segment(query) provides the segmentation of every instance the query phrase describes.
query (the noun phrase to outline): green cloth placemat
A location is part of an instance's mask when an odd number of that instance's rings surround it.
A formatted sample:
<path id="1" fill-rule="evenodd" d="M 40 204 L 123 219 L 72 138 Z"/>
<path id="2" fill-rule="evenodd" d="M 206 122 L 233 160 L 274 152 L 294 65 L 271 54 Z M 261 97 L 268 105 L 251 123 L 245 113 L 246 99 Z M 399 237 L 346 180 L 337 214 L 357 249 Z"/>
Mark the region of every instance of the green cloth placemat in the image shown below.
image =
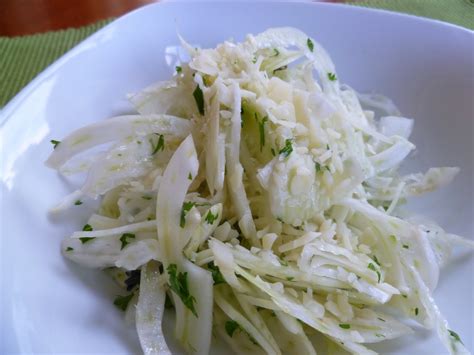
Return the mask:
<path id="1" fill-rule="evenodd" d="M 91 25 L 74 29 L 70 29 L 18 37 L 0 37 L 0 108 L 6 104 L 9 100 L 25 86 L 39 73 L 55 60 L 77 44 L 107 24 L 111 20 L 103 20 Z"/>
<path id="2" fill-rule="evenodd" d="M 455 24 L 474 30 L 474 0 L 363 0 L 356 2 L 351 2 L 352 5 L 383 9 L 436 19 Z"/>
<path id="3" fill-rule="evenodd" d="M 13 38 L 0 37 L 0 107 L 4 106 L 8 101 L 46 67 L 72 47 L 111 21 L 105 20 L 91 25 L 75 29 L 71 29 Z M 437 19 L 469 28 L 474 30 L 474 0 L 367 0 L 355 2 L 347 2 L 354 5 L 384 9 Z"/>

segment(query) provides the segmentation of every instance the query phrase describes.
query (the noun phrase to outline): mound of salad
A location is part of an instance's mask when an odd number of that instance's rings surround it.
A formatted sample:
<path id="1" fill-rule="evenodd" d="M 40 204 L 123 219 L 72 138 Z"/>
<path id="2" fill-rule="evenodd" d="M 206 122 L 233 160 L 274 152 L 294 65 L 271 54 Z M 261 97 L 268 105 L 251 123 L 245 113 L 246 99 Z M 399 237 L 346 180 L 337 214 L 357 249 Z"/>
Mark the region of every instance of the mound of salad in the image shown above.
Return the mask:
<path id="1" fill-rule="evenodd" d="M 165 304 L 174 308 L 176 316 L 175 336 L 189 353 L 208 354 L 214 334 L 224 339 L 235 354 L 315 354 L 319 348 L 332 353 L 343 349 L 354 354 L 374 354 L 370 344 L 411 334 L 413 322 L 435 331 L 450 354 L 468 353 L 457 333 L 450 328 L 432 298 L 442 266 L 448 261 L 454 245 L 473 247 L 473 241 L 448 233 L 431 221 L 417 218 L 402 208 L 408 198 L 429 192 L 450 182 L 460 169 L 453 167 L 432 168 L 423 173 L 403 175 L 397 169 L 416 147 L 408 140 L 413 127 L 413 119 L 403 117 L 391 101 L 380 95 L 362 95 L 342 83 L 328 54 L 315 40 L 294 28 L 273 28 L 256 35 L 248 35 L 243 42 L 226 41 L 211 49 L 200 49 L 180 40 L 190 59 L 178 66 L 171 80 L 159 82 L 129 97 L 137 113 L 110 118 L 76 130 L 60 141 L 53 140 L 54 150 L 45 164 L 65 175 L 87 173 L 84 185 L 65 198 L 53 211 L 78 208 L 85 200 L 100 200 L 100 206 L 83 228 L 61 242 L 64 256 L 81 265 L 108 271 L 127 291 L 113 302 L 134 321 L 144 354 L 171 354 L 161 328 Z"/>

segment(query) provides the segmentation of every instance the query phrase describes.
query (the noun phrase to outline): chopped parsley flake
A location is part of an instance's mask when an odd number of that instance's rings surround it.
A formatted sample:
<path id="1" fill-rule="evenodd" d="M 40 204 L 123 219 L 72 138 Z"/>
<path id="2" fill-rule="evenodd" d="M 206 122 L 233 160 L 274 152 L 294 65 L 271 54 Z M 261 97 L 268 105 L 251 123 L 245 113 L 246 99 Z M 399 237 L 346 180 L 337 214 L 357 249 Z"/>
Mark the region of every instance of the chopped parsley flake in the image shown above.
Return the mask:
<path id="1" fill-rule="evenodd" d="M 181 73 L 182 71 L 182 67 L 180 66 L 176 66 L 176 71 L 177 73 Z"/>
<path id="2" fill-rule="evenodd" d="M 195 205 L 195 203 L 193 202 L 187 201 L 189 202 L 184 202 L 182 208 L 180 218 L 180 227 L 183 228 L 184 228 L 186 221 L 186 215 Z"/>
<path id="3" fill-rule="evenodd" d="M 133 298 L 134 294 L 132 293 L 126 296 L 117 296 L 114 301 L 113 304 L 118 308 L 123 311 L 125 311 L 126 310 L 131 299 Z"/>
<path id="4" fill-rule="evenodd" d="M 215 214 L 215 215 L 209 210 L 205 218 L 205 221 L 209 224 L 213 224 L 216 219 L 218 218 L 218 214 Z"/>
<path id="5" fill-rule="evenodd" d="M 375 272 L 376 272 L 376 273 L 378 277 L 378 281 L 380 284 L 381 275 L 379 271 L 377 269 L 373 263 L 369 263 L 368 266 L 369 269 Z"/>
<path id="6" fill-rule="evenodd" d="M 336 81 L 337 79 L 336 75 L 333 73 L 329 72 L 328 74 L 327 72 L 328 79 L 331 81 Z"/>
<path id="7" fill-rule="evenodd" d="M 203 93 L 199 85 L 197 85 L 193 93 L 193 96 L 196 102 L 197 107 L 200 114 L 203 115 L 204 115 L 204 100 Z"/>
<path id="8" fill-rule="evenodd" d="M 91 225 L 87 224 L 83 227 L 82 231 L 93 231 L 93 229 Z"/>
<path id="9" fill-rule="evenodd" d="M 259 129 L 260 143 L 260 151 L 262 151 L 263 147 L 265 144 L 265 124 L 268 120 L 268 118 L 266 115 L 262 120 L 258 122 Z"/>
<path id="10" fill-rule="evenodd" d="M 221 283 L 226 283 L 226 282 L 223 276 L 220 271 L 218 266 L 214 265 L 213 263 L 209 263 L 208 266 L 208 267 L 211 272 L 214 283 L 214 285 L 223 284 Z"/>
<path id="11" fill-rule="evenodd" d="M 415 315 L 416 317 L 419 313 L 419 308 L 416 307 L 414 310 Z"/>
<path id="12" fill-rule="evenodd" d="M 339 327 L 343 329 L 349 329 L 351 328 L 350 324 L 349 324 L 341 323 L 343 324 L 339 324 Z"/>
<path id="13" fill-rule="evenodd" d="M 385 338 L 385 336 L 383 334 L 375 333 L 375 336 L 378 337 Z"/>
<path id="14" fill-rule="evenodd" d="M 321 167 L 320 163 L 316 162 L 315 163 L 315 167 L 316 173 L 320 172 L 321 171 Z"/>
<path id="15" fill-rule="evenodd" d="M 231 321 L 227 321 L 225 324 L 225 330 L 227 334 L 231 337 L 233 337 L 234 332 L 238 329 L 240 328 L 240 326 L 236 321 L 232 320 Z"/>
<path id="16" fill-rule="evenodd" d="M 194 306 L 195 299 L 190 293 L 188 287 L 187 276 L 187 272 L 181 273 L 180 271 L 178 274 L 177 265 L 175 264 L 170 264 L 167 269 L 169 277 L 169 282 L 171 290 L 177 294 L 185 306 L 197 317 L 198 317 L 196 310 Z"/>
<path id="17" fill-rule="evenodd" d="M 66 250 L 67 251 L 72 251 L 75 249 L 71 247 L 67 247 Z"/>
<path id="18" fill-rule="evenodd" d="M 83 202 L 80 200 L 76 200 L 74 204 L 75 205 L 82 205 Z"/>
<path id="19" fill-rule="evenodd" d="M 153 149 L 151 155 L 155 155 L 158 151 L 163 151 L 164 149 L 164 136 L 161 134 L 160 134 L 157 142 L 156 145 L 156 147 L 150 139 L 150 142 Z M 156 132 L 155 135 L 158 135 Z"/>
<path id="20" fill-rule="evenodd" d="M 284 156 L 285 158 L 289 156 L 292 152 L 293 150 L 292 143 L 291 139 L 286 139 L 285 141 L 285 145 L 281 150 L 280 148 L 279 154 Z"/>
<path id="21" fill-rule="evenodd" d="M 131 242 L 127 239 L 133 239 L 135 238 L 135 234 L 129 233 L 123 233 L 119 240 L 121 241 L 121 250 L 125 248 L 124 247 L 130 243 Z"/>
<path id="22" fill-rule="evenodd" d="M 376 256 L 374 255 L 372 258 L 377 265 L 380 266 L 381 266 L 381 265 Z"/>
<path id="23" fill-rule="evenodd" d="M 405 244 L 403 244 L 402 247 L 406 249 L 409 249 L 409 245 Z"/>
<path id="24" fill-rule="evenodd" d="M 378 317 L 377 319 L 383 322 L 385 322 L 387 321 L 382 318 Z"/>
<path id="25" fill-rule="evenodd" d="M 188 180 L 193 180 L 192 174 L 190 172 L 188 175 Z"/>
<path id="26" fill-rule="evenodd" d="M 307 45 L 310 51 L 313 52 L 314 46 L 314 45 L 311 39 L 309 37 L 307 40 Z"/>
<path id="27" fill-rule="evenodd" d="M 454 338 L 454 339 L 462 344 L 463 344 L 463 343 L 460 338 L 459 335 L 455 332 L 449 329 L 448 330 L 448 331 L 451 337 Z"/>
<path id="28" fill-rule="evenodd" d="M 280 53 L 278 49 L 276 48 L 274 48 L 274 56 L 278 56 Z"/>
<path id="29" fill-rule="evenodd" d="M 53 146 L 54 150 L 57 146 L 57 145 L 61 143 L 60 141 L 56 140 L 50 140 L 51 144 L 53 144 Z"/>
<path id="30" fill-rule="evenodd" d="M 80 240 L 82 244 L 84 244 L 96 238 L 94 237 L 80 237 L 79 240 Z"/>
<path id="31" fill-rule="evenodd" d="M 258 345 L 258 344 L 254 338 L 246 331 L 235 321 L 234 320 L 230 320 L 225 323 L 225 330 L 227 334 L 231 337 L 232 337 L 236 330 L 238 330 L 244 332 L 249 338 L 249 339 L 253 344 Z"/>

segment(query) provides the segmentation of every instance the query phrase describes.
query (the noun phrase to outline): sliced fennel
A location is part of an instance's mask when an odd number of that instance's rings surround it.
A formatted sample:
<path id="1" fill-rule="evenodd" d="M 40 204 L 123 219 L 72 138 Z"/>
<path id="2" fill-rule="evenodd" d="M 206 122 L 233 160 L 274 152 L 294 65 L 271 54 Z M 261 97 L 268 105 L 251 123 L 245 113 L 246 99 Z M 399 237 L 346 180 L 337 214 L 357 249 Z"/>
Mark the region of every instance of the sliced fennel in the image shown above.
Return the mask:
<path id="1" fill-rule="evenodd" d="M 373 354 L 369 344 L 403 336 L 413 331 L 405 323 L 409 318 L 428 328 L 435 328 L 446 349 L 453 354 L 468 353 L 457 333 L 450 329 L 431 296 L 438 282 L 440 268 L 448 262 L 453 246 L 474 247 L 473 241 L 445 232 L 433 222 L 412 216 L 402 208 L 407 198 L 429 192 L 450 183 L 460 169 L 452 167 L 430 168 L 426 173 L 400 174 L 397 168 L 416 147 L 409 140 L 414 121 L 401 116 L 393 102 L 383 96 L 360 94 L 342 83 L 328 54 L 315 40 L 293 28 L 274 28 L 239 42 L 226 41 L 211 49 L 198 49 L 179 38 L 191 57 L 170 80 L 157 83 L 129 97 L 138 114 L 116 117 L 84 127 L 56 143 L 47 165 L 66 175 L 87 171 L 84 185 L 65 198 L 52 212 L 81 208 L 83 199 L 100 199 L 100 206 L 82 231 L 76 231 L 62 242 L 63 255 L 83 266 L 106 269 L 133 294 L 128 297 L 127 319 L 134 319 L 144 354 L 169 354 L 161 325 L 166 296 L 170 298 L 176 313 L 175 336 L 189 353 L 209 354 L 213 332 L 222 337 L 237 354 L 316 354 L 320 348 L 357 354 Z M 315 334 L 328 344 L 312 341 Z M 371 108 L 386 113 L 377 118 Z"/>

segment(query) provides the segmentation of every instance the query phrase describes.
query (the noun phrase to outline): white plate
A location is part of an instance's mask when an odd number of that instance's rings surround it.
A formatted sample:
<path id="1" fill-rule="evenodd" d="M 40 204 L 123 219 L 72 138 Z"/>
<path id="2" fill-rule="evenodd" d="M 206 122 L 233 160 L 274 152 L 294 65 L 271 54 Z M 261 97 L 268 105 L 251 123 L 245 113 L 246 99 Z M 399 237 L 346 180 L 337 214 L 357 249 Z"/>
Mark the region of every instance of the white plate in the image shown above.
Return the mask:
<path id="1" fill-rule="evenodd" d="M 157 80 L 166 78 L 172 74 L 177 42 L 176 29 L 191 43 L 209 47 L 231 37 L 241 40 L 247 32 L 256 33 L 272 26 L 295 26 L 305 31 L 323 44 L 332 56 L 338 69 L 338 77 L 358 90 L 381 92 L 394 99 L 405 114 L 416 118 L 414 138 L 419 150 L 410 165 L 418 171 L 436 165 L 460 166 L 463 170 L 453 185 L 420 200 L 414 207 L 433 218 L 450 231 L 472 238 L 473 234 L 473 78 L 473 33 L 455 26 L 408 16 L 353 7 L 323 4 L 253 3 L 167 3 L 148 6 L 119 19 L 79 45 L 46 70 L 2 110 L 0 134 L 2 149 L 1 180 L 1 252 L 0 353 L 26 352 L 47 353 L 138 353 L 140 348 L 134 330 L 123 323 L 123 316 L 111 303 L 118 291 L 106 276 L 96 270 L 85 270 L 67 262 L 60 256 L 60 239 L 85 222 L 86 212 L 80 212 L 73 218 L 62 223 L 48 219 L 46 211 L 72 189 L 72 184 L 44 167 L 43 162 L 51 151 L 50 139 L 59 139 L 75 128 L 129 110 L 125 95 Z M 435 297 L 440 307 L 469 349 L 473 349 L 473 257 L 465 253 L 443 272 Z M 435 336 L 425 330 L 415 335 L 373 347 L 385 353 L 414 354 L 445 354 Z"/>

